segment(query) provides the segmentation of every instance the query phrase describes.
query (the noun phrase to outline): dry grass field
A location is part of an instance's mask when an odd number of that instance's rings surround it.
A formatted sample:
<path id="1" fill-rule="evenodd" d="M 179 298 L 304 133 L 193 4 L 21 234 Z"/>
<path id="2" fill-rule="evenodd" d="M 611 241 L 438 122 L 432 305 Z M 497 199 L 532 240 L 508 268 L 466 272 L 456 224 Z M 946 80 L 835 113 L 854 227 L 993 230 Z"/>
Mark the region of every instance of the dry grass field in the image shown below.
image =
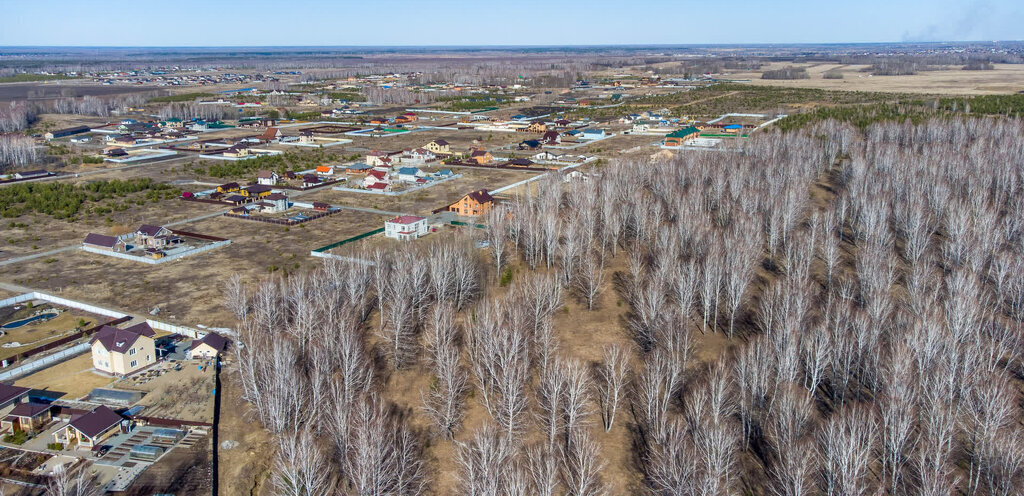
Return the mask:
<path id="1" fill-rule="evenodd" d="M 111 377 L 93 371 L 91 353 L 85 353 L 74 358 L 44 369 L 15 381 L 14 385 L 49 391 L 61 392 L 65 393 L 62 399 L 76 399 L 84 397 L 93 389 L 110 385 L 115 380 Z"/>
<path id="2" fill-rule="evenodd" d="M 137 405 L 145 406 L 144 415 L 193 421 L 212 422 L 213 418 L 214 400 L 212 393 L 214 386 L 214 376 L 212 370 L 204 368 L 201 372 L 194 361 L 182 364 L 182 370 L 174 371 L 170 364 L 163 364 L 169 370 L 162 375 L 141 384 L 131 378 L 116 382 L 112 387 L 146 392 L 146 394 Z"/>
<path id="3" fill-rule="evenodd" d="M 862 72 L 867 66 L 859 65 L 774 63 L 764 66 L 758 71 L 729 73 L 726 77 L 737 79 L 750 79 L 752 84 L 774 86 L 835 90 L 954 95 L 1009 94 L 1024 90 L 1024 64 L 996 64 L 994 70 L 982 71 L 966 71 L 955 65 L 941 70 L 921 71 L 914 75 L 896 76 L 869 76 L 870 72 Z M 810 79 L 782 80 L 772 80 L 760 79 L 764 70 L 778 69 L 787 66 L 806 67 Z M 844 79 L 825 79 L 821 76 L 827 71 L 840 72 Z"/>

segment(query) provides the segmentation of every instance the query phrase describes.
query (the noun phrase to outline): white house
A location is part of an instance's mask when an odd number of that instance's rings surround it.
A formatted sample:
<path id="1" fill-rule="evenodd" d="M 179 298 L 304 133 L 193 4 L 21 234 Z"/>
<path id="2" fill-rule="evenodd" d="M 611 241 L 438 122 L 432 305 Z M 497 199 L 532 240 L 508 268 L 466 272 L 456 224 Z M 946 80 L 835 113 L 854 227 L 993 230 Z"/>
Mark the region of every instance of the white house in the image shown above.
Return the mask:
<path id="1" fill-rule="evenodd" d="M 583 130 L 582 139 L 592 140 L 601 139 L 606 137 L 606 133 L 603 129 L 593 128 L 588 128 Z"/>
<path id="2" fill-rule="evenodd" d="M 401 240 L 406 240 L 415 239 L 428 233 L 427 219 L 423 217 L 408 215 L 393 218 L 385 222 L 385 236 L 391 238 Z"/>
<path id="3" fill-rule="evenodd" d="M 272 213 L 282 212 L 288 209 L 289 205 L 288 198 L 286 195 L 279 193 L 272 193 L 262 199 L 261 203 L 266 203 L 271 206 L 264 211 L 274 212 Z"/>
<path id="4" fill-rule="evenodd" d="M 532 156 L 533 160 L 538 162 L 543 161 L 558 161 L 561 157 L 561 155 L 553 153 L 549 151 L 544 151 Z"/>
<path id="5" fill-rule="evenodd" d="M 276 172 L 267 170 L 260 170 L 257 175 L 257 183 L 261 185 L 268 185 L 273 186 L 277 184 L 279 180 L 279 176 Z"/>
<path id="6" fill-rule="evenodd" d="M 401 159 L 403 163 L 414 164 L 422 164 L 436 159 L 436 155 L 432 152 L 424 148 L 416 148 L 411 150 L 407 150 L 402 154 Z"/>

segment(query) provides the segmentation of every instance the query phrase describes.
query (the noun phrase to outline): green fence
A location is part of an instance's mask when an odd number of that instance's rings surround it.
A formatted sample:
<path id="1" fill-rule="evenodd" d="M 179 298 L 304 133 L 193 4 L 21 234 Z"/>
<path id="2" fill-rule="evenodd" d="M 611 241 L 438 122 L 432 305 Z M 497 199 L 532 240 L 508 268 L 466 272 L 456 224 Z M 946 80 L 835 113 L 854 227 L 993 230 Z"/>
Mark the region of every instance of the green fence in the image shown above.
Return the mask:
<path id="1" fill-rule="evenodd" d="M 346 244 L 352 242 L 374 235 L 384 232 L 384 227 L 366 232 L 340 241 L 312 250 L 313 252 L 322 253 Z"/>
<path id="2" fill-rule="evenodd" d="M 470 226 L 481 229 L 487 229 L 486 225 L 482 224 L 470 224 L 465 222 L 459 221 L 451 221 L 450 224 L 460 226 Z"/>

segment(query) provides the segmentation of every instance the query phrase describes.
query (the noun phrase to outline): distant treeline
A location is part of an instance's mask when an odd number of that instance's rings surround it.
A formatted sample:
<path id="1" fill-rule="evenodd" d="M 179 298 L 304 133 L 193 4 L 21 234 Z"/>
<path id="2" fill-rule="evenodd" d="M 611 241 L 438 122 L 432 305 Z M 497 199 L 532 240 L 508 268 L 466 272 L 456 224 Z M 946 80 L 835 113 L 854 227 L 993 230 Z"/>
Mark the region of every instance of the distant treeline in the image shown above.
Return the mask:
<path id="1" fill-rule="evenodd" d="M 49 215 L 57 219 L 74 219 L 88 202 L 96 203 L 107 199 L 120 198 L 131 194 L 147 191 L 143 200 L 157 201 L 177 196 L 178 190 L 168 185 L 155 182 L 148 178 L 139 179 L 100 181 L 77 185 L 56 182 L 42 183 L 23 183 L 10 185 L 0 189 L 0 216 L 7 218 L 14 218 L 27 213 L 39 213 Z"/>
<path id="2" fill-rule="evenodd" d="M 762 79 L 771 80 L 784 80 L 805 79 L 809 79 L 809 76 L 805 68 L 799 67 L 786 67 L 781 69 L 764 71 L 762 75 Z"/>

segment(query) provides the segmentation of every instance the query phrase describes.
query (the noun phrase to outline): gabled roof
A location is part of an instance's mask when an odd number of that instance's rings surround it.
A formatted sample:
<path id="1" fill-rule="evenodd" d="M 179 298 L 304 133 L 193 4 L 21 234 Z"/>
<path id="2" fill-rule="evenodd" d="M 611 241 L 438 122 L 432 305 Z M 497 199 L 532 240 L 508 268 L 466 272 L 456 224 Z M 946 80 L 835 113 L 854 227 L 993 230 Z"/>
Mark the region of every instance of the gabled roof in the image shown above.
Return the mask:
<path id="1" fill-rule="evenodd" d="M 444 146 L 449 145 L 449 144 L 450 143 L 445 140 L 441 139 L 436 139 L 431 142 L 433 143 L 440 146 Z"/>
<path id="2" fill-rule="evenodd" d="M 314 170 L 317 172 L 332 172 L 333 170 L 333 166 L 319 166 Z"/>
<path id="3" fill-rule="evenodd" d="M 118 240 L 116 237 L 92 233 L 88 233 L 83 243 L 91 245 L 112 248 L 117 244 Z"/>
<path id="4" fill-rule="evenodd" d="M 260 137 L 260 139 L 266 141 L 272 140 L 277 138 L 281 133 L 279 129 L 274 127 L 269 127 Z"/>
<path id="5" fill-rule="evenodd" d="M 407 225 L 426 219 L 422 217 L 410 215 L 403 215 L 391 219 L 386 222 Z"/>
<path id="6" fill-rule="evenodd" d="M 493 198 L 486 189 L 481 189 L 468 193 L 466 196 L 482 204 L 486 203 L 493 202 Z"/>
<path id="7" fill-rule="evenodd" d="M 109 352 L 123 353 L 132 348 L 137 340 L 141 337 L 151 337 L 155 334 L 147 324 L 143 323 L 124 329 L 122 329 L 107 325 L 102 326 L 96 333 L 90 341 L 90 343 L 98 342 Z"/>
<path id="8" fill-rule="evenodd" d="M 77 430 L 89 438 L 94 438 L 99 435 L 117 425 L 122 421 L 122 417 L 107 407 L 105 406 L 100 406 L 91 412 L 71 418 L 69 425 Z"/>
<path id="9" fill-rule="evenodd" d="M 475 150 L 471 152 L 470 156 L 473 157 L 480 157 L 485 156 L 489 153 L 485 150 Z"/>
<path id="10" fill-rule="evenodd" d="M 385 179 L 387 175 L 388 174 L 384 171 L 374 169 L 367 172 L 368 176 L 371 176 L 377 179 Z"/>
<path id="11" fill-rule="evenodd" d="M 27 395 L 30 390 L 29 388 L 14 386 L 0 383 L 0 405 L 4 405 L 25 395 Z"/>
<path id="12" fill-rule="evenodd" d="M 277 175 L 276 172 L 275 172 L 268 170 L 262 170 L 257 173 L 257 178 L 264 179 L 268 179 L 272 178 Z"/>
<path id="13" fill-rule="evenodd" d="M 149 225 L 143 224 L 136 232 L 149 236 L 157 236 L 163 228 L 162 226 Z"/>
<path id="14" fill-rule="evenodd" d="M 418 168 L 414 167 L 403 167 L 398 170 L 398 174 L 405 175 L 415 175 L 420 172 Z"/>
<path id="15" fill-rule="evenodd" d="M 216 333 L 210 332 L 200 339 L 193 341 L 189 349 L 194 349 L 203 344 L 208 345 L 219 352 L 223 352 L 226 348 L 228 344 L 228 340 Z"/>
<path id="16" fill-rule="evenodd" d="M 270 186 L 266 185 L 261 185 L 257 184 L 255 185 L 250 185 L 244 188 L 250 193 L 254 193 L 256 194 L 271 191 L 274 189 Z"/>
<path id="17" fill-rule="evenodd" d="M 288 197 L 286 195 L 279 193 L 273 193 L 265 197 L 266 200 L 274 201 L 283 200 L 287 200 Z"/>
<path id="18" fill-rule="evenodd" d="M 32 418 L 44 412 L 50 408 L 50 404 L 32 402 L 28 402 L 19 404 L 13 408 L 9 414 L 9 416 Z"/>
<path id="19" fill-rule="evenodd" d="M 666 138 L 684 138 L 690 135 L 695 133 L 699 133 L 698 129 L 692 126 L 691 126 L 675 131 L 666 135 Z"/>
<path id="20" fill-rule="evenodd" d="M 235 189 L 239 188 L 239 186 L 237 182 L 230 182 L 218 186 L 218 188 L 225 189 Z"/>

